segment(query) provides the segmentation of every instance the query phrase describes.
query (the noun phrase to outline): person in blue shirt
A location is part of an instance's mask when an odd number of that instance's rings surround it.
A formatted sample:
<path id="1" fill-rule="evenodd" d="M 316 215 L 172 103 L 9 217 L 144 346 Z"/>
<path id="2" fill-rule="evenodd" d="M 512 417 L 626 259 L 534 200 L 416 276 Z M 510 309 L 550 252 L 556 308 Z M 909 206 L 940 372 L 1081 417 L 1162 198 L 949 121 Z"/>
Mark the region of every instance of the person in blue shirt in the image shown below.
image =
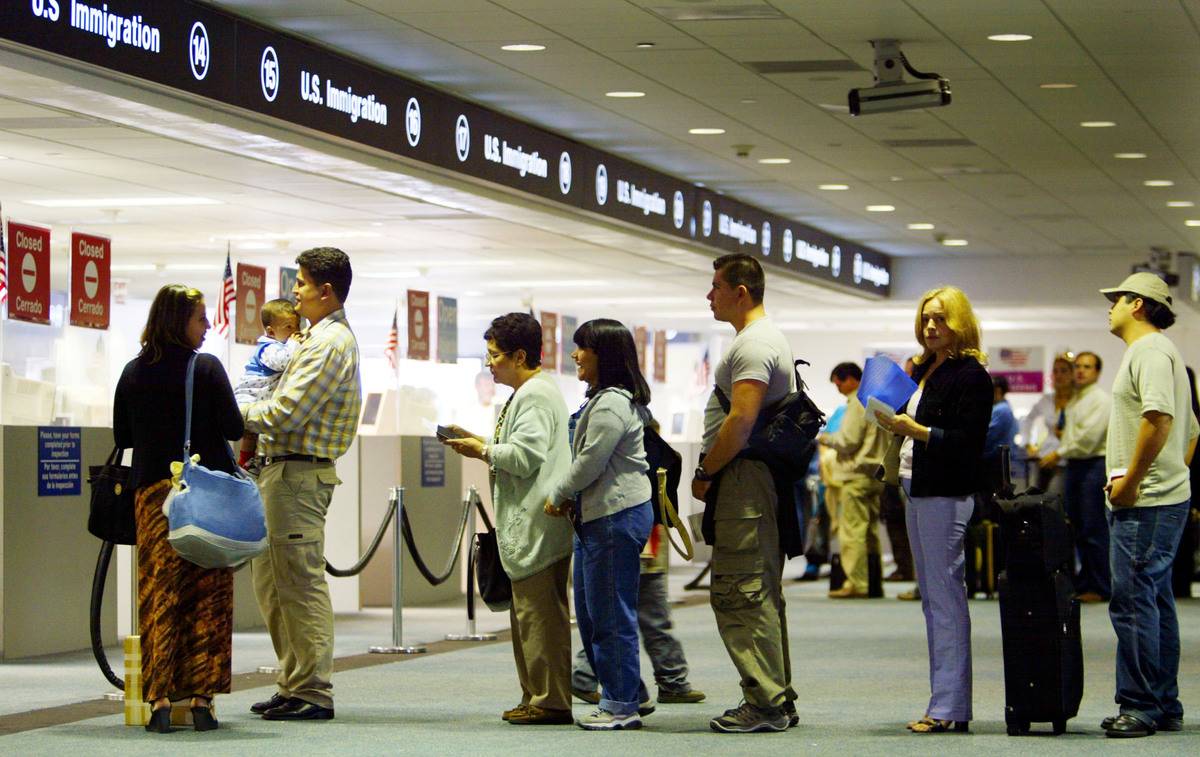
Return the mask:
<path id="1" fill-rule="evenodd" d="M 992 490 L 996 491 L 1002 481 L 1000 465 L 1000 447 L 1006 444 L 1011 451 L 1016 450 L 1015 438 L 1019 432 L 1019 424 L 1006 397 L 1009 390 L 1009 383 L 1006 377 L 998 375 L 992 377 L 993 391 L 993 406 L 984 446 L 984 458 L 987 472 L 996 478 L 992 483 Z M 1010 460 L 1010 472 L 1016 469 L 1017 460 L 1014 455 Z"/>

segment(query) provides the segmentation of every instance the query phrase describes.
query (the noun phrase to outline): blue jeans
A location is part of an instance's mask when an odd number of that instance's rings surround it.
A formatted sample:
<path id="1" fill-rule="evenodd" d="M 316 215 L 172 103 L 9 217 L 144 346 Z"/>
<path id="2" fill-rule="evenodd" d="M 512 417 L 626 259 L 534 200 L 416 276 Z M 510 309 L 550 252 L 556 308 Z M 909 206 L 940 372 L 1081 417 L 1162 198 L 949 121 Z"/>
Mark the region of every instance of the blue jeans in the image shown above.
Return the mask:
<path id="1" fill-rule="evenodd" d="M 1080 568 L 1074 587 L 1078 593 L 1093 592 L 1106 598 L 1110 596 L 1109 535 L 1104 492 L 1105 479 L 1105 460 L 1103 456 L 1084 459 L 1067 460 L 1065 479 L 1065 502 L 1068 516 L 1072 524 L 1080 564 Z"/>
<path id="2" fill-rule="evenodd" d="M 1168 718 L 1182 718 L 1184 709 L 1179 701 L 1177 680 L 1180 658 L 1180 637 L 1171 581 L 1172 565 L 1188 515 L 1190 503 L 1185 501 L 1175 505 L 1115 509 L 1108 512 L 1111 540 L 1112 593 L 1109 614 L 1117 639 L 1115 700 L 1123 714 L 1130 714 L 1150 726 Z"/>
<path id="3" fill-rule="evenodd" d="M 638 712 L 640 676 L 637 615 L 640 575 L 640 554 L 649 537 L 653 522 L 652 506 L 647 502 L 604 517 L 577 525 L 574 543 L 574 593 L 577 624 L 588 660 L 601 685 L 600 708 L 612 713 L 623 716 Z"/>

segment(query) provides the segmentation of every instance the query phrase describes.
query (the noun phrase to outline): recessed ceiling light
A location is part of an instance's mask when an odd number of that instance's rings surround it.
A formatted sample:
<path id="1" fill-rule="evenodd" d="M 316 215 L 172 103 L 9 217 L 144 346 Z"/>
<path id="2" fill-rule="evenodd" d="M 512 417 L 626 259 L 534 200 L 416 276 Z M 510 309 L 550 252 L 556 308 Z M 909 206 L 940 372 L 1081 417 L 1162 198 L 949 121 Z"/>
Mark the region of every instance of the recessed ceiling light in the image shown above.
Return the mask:
<path id="1" fill-rule="evenodd" d="M 0 156 L 0 160 L 8 160 L 9 158 L 7 156 L 1 155 Z"/>
<path id="2" fill-rule="evenodd" d="M 1114 127 L 1117 123 L 1109 121 L 1086 121 L 1080 122 L 1080 126 L 1086 128 L 1103 128 Z"/>
<path id="3" fill-rule="evenodd" d="M 1015 42 L 1028 41 L 1033 39 L 1032 35 L 1016 33 L 1004 33 L 1000 34 L 988 35 L 988 39 L 992 41 L 1003 42 Z"/>
<path id="4" fill-rule="evenodd" d="M 25 201 L 29 204 L 41 207 L 56 208 L 116 208 L 139 207 L 194 206 L 223 204 L 220 201 L 201 197 L 180 197 L 150 197 L 61 199 L 31 200 Z"/>
<path id="5" fill-rule="evenodd" d="M 752 98 L 744 98 L 739 101 L 742 104 L 756 104 L 758 101 Z"/>
<path id="6" fill-rule="evenodd" d="M 697 128 L 690 128 L 688 131 L 689 134 L 698 135 L 718 135 L 726 133 L 726 130 L 721 128 L 699 127 Z"/>
<path id="7" fill-rule="evenodd" d="M 109 267 L 112 272 L 134 272 L 155 271 L 158 267 L 154 264 L 114 264 Z"/>
<path id="8" fill-rule="evenodd" d="M 646 49 L 655 47 L 655 43 L 647 41 L 639 42 L 635 45 L 637 48 Z"/>
<path id="9" fill-rule="evenodd" d="M 1166 203 L 1167 207 L 1178 208 L 1187 208 L 1194 207 L 1195 203 L 1192 201 L 1170 201 Z"/>
<path id="10" fill-rule="evenodd" d="M 891 212 L 895 210 L 895 206 L 882 204 L 880 205 L 869 205 L 865 207 L 868 212 Z"/>
<path id="11" fill-rule="evenodd" d="M 822 184 L 818 186 L 820 190 L 831 191 L 843 191 L 851 189 L 847 184 Z"/>
<path id="12" fill-rule="evenodd" d="M 1120 153 L 1114 153 L 1114 158 L 1121 159 L 1143 159 L 1147 157 L 1146 153 L 1134 152 L 1124 152 Z"/>
<path id="13" fill-rule="evenodd" d="M 848 105 L 822 103 L 817 106 L 827 111 L 841 113 L 848 113 L 849 109 Z"/>
<path id="14" fill-rule="evenodd" d="M 1189 227 L 1200 227 L 1200 219 L 1190 219 L 1185 221 L 1185 225 Z"/>
<path id="15" fill-rule="evenodd" d="M 501 50 L 513 52 L 529 52 L 542 51 L 546 49 L 545 45 L 520 43 L 521 44 L 511 44 L 502 46 Z"/>
<path id="16" fill-rule="evenodd" d="M 181 272 L 195 272 L 219 270 L 220 266 L 218 261 L 213 263 L 177 263 L 164 265 L 162 270 Z"/>
<path id="17" fill-rule="evenodd" d="M 935 228 L 935 225 L 931 223 L 909 223 L 907 226 L 908 229 L 913 230 L 931 230 Z"/>
<path id="18" fill-rule="evenodd" d="M 941 244 L 944 246 L 953 247 L 961 247 L 968 246 L 968 240 L 957 238 L 946 238 L 941 240 Z"/>
<path id="19" fill-rule="evenodd" d="M 1147 180 L 1142 183 L 1147 187 L 1169 187 L 1174 185 L 1174 182 L 1170 180 Z"/>
<path id="20" fill-rule="evenodd" d="M 610 91 L 605 93 L 606 97 L 617 98 L 639 98 L 645 96 L 645 92 L 637 91 Z"/>
<path id="21" fill-rule="evenodd" d="M 364 278 L 373 279 L 403 279 L 416 278 L 420 277 L 419 271 L 406 270 L 401 271 L 387 271 L 365 272 L 358 274 Z"/>
<path id="22" fill-rule="evenodd" d="M 768 165 L 780 165 L 789 164 L 792 162 L 790 158 L 784 158 L 781 157 L 777 158 L 763 158 L 758 160 L 757 163 Z"/>
<path id="23" fill-rule="evenodd" d="M 1075 88 L 1079 85 L 1073 83 L 1061 82 L 1053 82 L 1051 83 L 1044 83 L 1038 86 L 1043 89 L 1070 89 Z"/>

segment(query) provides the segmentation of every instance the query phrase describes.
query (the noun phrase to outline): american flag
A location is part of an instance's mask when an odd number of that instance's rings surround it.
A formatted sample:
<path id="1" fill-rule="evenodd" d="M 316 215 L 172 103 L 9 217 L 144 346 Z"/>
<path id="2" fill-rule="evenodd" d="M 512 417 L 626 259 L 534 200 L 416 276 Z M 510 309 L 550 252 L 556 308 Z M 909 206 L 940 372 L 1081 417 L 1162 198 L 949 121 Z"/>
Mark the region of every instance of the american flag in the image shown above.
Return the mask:
<path id="1" fill-rule="evenodd" d="M 227 256 L 222 283 L 214 320 L 214 326 L 222 337 L 227 337 L 230 323 L 230 307 L 234 304 L 236 296 L 229 252 L 227 251 Z"/>
<path id="2" fill-rule="evenodd" d="M 0 308 L 7 302 L 7 271 L 6 267 L 7 259 L 5 233 L 2 210 L 0 208 Z"/>
<path id="3" fill-rule="evenodd" d="M 399 342 L 398 321 L 398 314 L 394 309 L 393 320 L 384 352 L 393 371 L 397 368 L 397 363 Z"/>
<path id="4" fill-rule="evenodd" d="M 709 386 L 710 374 L 710 359 L 709 350 L 706 346 L 703 356 L 696 366 L 696 385 L 702 388 Z"/>

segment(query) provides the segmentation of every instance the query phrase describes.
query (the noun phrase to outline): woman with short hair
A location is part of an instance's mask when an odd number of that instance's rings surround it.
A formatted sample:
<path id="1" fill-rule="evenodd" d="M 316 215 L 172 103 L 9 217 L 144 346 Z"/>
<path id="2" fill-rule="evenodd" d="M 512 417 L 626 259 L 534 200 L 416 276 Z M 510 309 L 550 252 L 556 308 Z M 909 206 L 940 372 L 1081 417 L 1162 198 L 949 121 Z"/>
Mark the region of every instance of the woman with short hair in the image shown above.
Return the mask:
<path id="1" fill-rule="evenodd" d="M 974 508 L 973 495 L 982 489 L 984 470 L 982 456 L 991 413 L 993 390 L 981 344 L 980 328 L 966 295 L 957 287 L 945 286 L 927 292 L 919 301 L 914 332 L 923 352 L 915 358 L 913 377 L 919 387 L 900 413 L 891 418 L 875 413 L 880 425 L 896 435 L 885 459 L 885 481 L 899 484 L 907 499 L 906 519 L 927 630 L 932 695 L 925 715 L 907 725 L 911 732 L 924 734 L 967 731 L 972 715 L 972 682 L 969 614 L 965 582 L 964 534 Z"/>
<path id="2" fill-rule="evenodd" d="M 602 688 L 598 709 L 576 722 L 586 730 L 616 730 L 640 728 L 639 701 L 640 674 L 637 617 L 641 552 L 654 525 L 643 435 L 651 393 L 640 370 L 632 334 L 621 323 L 610 319 L 596 319 L 583 324 L 575 331 L 573 356 L 578 378 L 588 384 L 586 404 L 572 417 L 572 449 L 574 458 L 567 476 L 556 485 L 545 507 L 550 514 L 570 515 L 575 525 L 574 593 L 577 623 L 587 656 Z"/>
<path id="3" fill-rule="evenodd" d="M 171 487 L 171 463 L 182 459 L 185 440 L 185 380 L 189 360 L 195 359 L 190 448 L 207 468 L 233 474 L 235 466 L 227 440 L 241 439 L 244 427 L 228 377 L 216 356 L 197 354 L 209 325 L 201 291 L 173 283 L 160 289 L 151 305 L 138 356 L 125 366 L 117 386 L 114 401 L 114 437 L 118 448 L 133 448 L 130 486 L 134 487 L 138 578 L 138 617 L 142 662 L 142 686 L 145 699 L 154 706 L 146 731 L 169 733 L 171 701 L 190 698 L 194 726 L 199 732 L 219 727 L 212 713 L 213 695 L 230 692 L 233 585 L 232 569 L 205 569 L 180 557 L 167 540 L 168 522 L 161 509 Z"/>

